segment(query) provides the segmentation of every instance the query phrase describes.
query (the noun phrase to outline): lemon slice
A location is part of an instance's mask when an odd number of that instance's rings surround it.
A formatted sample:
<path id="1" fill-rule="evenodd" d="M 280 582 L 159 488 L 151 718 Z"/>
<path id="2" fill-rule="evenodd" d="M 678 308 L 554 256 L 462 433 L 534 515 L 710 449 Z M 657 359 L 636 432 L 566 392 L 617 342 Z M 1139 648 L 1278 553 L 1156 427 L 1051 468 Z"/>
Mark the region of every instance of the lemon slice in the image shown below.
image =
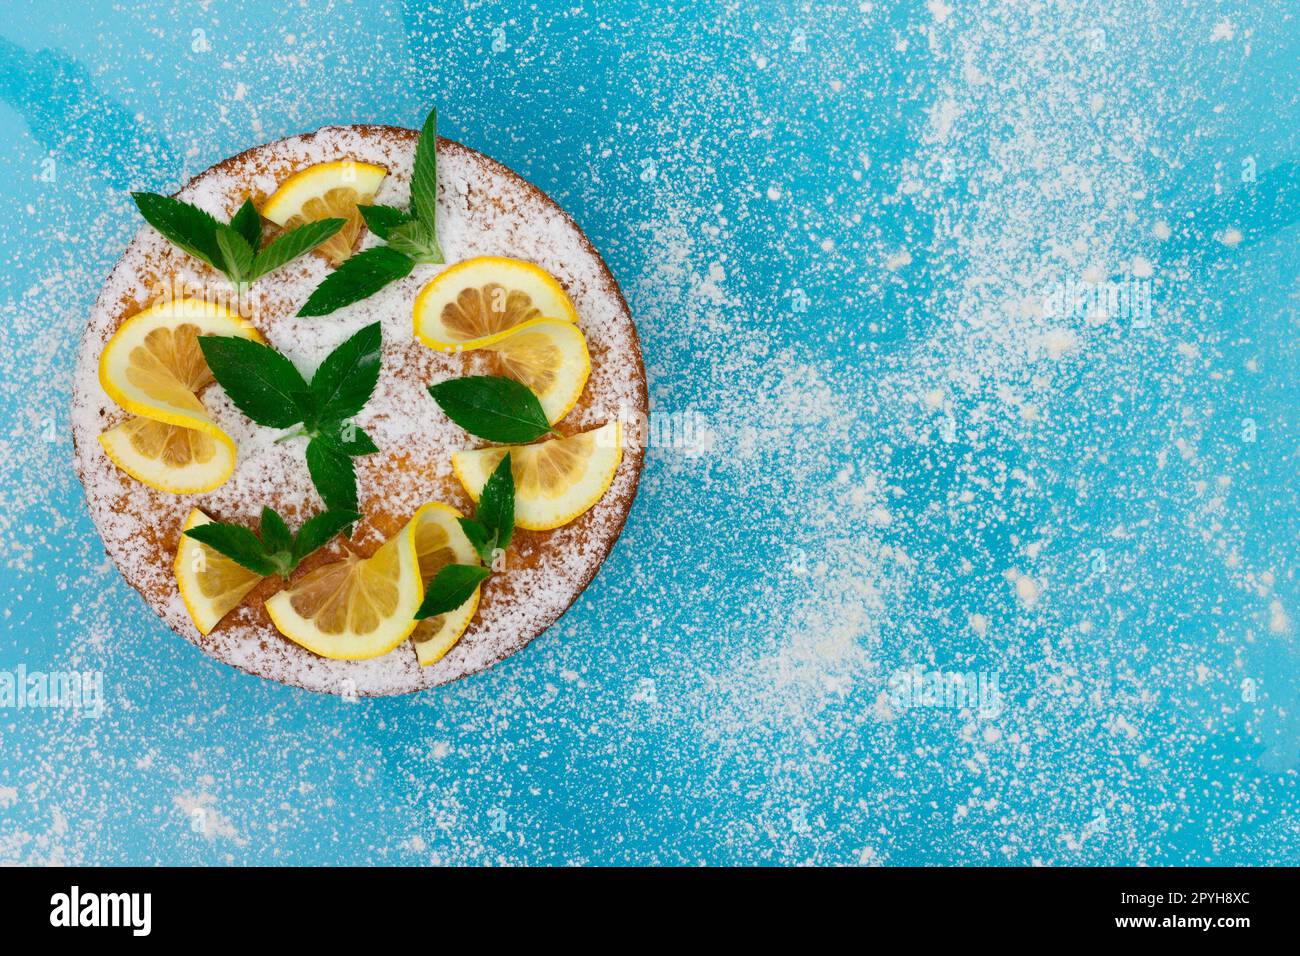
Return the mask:
<path id="1" fill-rule="evenodd" d="M 425 346 L 444 351 L 456 351 L 491 344 L 516 327 L 532 320 L 546 318 L 576 323 L 577 315 L 573 303 L 554 277 L 533 263 L 502 257 L 479 257 L 462 262 L 445 270 L 428 283 L 417 297 L 414 307 L 414 334 Z"/>
<path id="2" fill-rule="evenodd" d="M 453 470 L 471 497 L 477 501 L 488 478 L 507 452 L 512 452 L 512 472 L 515 483 L 515 521 L 519 527 L 530 530 L 549 530 L 567 524 L 593 507 L 610 487 L 622 458 L 622 425 L 616 420 L 590 431 L 525 446 L 501 446 L 456 452 L 452 457 Z"/>
<path id="3" fill-rule="evenodd" d="M 470 346 L 486 359 L 485 367 L 475 370 L 482 374 L 501 375 L 523 383 L 537 396 L 550 425 L 560 421 L 576 404 L 590 375 L 591 364 L 584 334 L 573 323 L 549 319 L 537 319 L 526 322 L 484 345 Z"/>
<path id="4" fill-rule="evenodd" d="M 419 565 L 422 590 L 427 589 L 429 583 L 444 566 L 452 563 L 478 565 L 481 561 L 456 519 L 461 515 L 455 509 L 440 503 L 430 503 L 421 508 L 412 520 L 414 525 L 414 546 Z M 474 594 L 455 610 L 419 621 L 411 635 L 419 663 L 424 666 L 436 663 L 456 644 L 474 616 L 479 602 L 480 590 L 475 588 Z"/>
<path id="5" fill-rule="evenodd" d="M 235 468 L 234 446 L 217 440 L 204 432 L 134 416 L 125 422 L 101 434 L 99 440 L 109 458 L 131 477 L 156 489 L 172 493 L 198 493 L 214 489 L 226 481 Z"/>
<path id="6" fill-rule="evenodd" d="M 344 218 L 346 224 L 329 239 L 315 247 L 336 267 L 350 256 L 363 222 L 358 206 L 372 204 L 387 171 L 383 167 L 357 161 L 345 160 L 314 165 L 293 175 L 281 185 L 262 207 L 261 215 L 285 230 L 327 218 Z"/>
<path id="7" fill-rule="evenodd" d="M 245 568 L 206 545 L 182 534 L 174 562 L 174 572 L 180 593 L 192 620 L 202 634 L 208 634 L 223 617 L 238 605 L 248 593 L 261 581 L 262 577 Z M 211 519 L 196 507 L 189 514 L 182 531 L 210 523 Z"/>
<path id="8" fill-rule="evenodd" d="M 383 544 L 369 559 L 350 554 L 342 560 L 316 568 L 265 602 L 266 610 L 279 631 L 294 642 L 323 657 L 348 660 L 366 659 L 386 654 L 408 637 L 417 623 L 413 617 L 423 598 L 419 567 L 414 548 L 414 520 Z"/>
<path id="9" fill-rule="evenodd" d="M 127 320 L 109 340 L 99 360 L 99 380 L 105 391 L 118 405 L 138 416 L 98 436 L 107 455 L 128 474 L 154 488 L 175 493 L 196 493 L 213 489 L 228 479 L 234 468 L 236 451 L 233 441 L 211 420 L 196 394 L 214 380 L 196 340 L 199 335 L 237 336 L 263 341 L 256 329 L 244 319 L 219 305 L 195 299 L 174 300 L 146 309 Z"/>

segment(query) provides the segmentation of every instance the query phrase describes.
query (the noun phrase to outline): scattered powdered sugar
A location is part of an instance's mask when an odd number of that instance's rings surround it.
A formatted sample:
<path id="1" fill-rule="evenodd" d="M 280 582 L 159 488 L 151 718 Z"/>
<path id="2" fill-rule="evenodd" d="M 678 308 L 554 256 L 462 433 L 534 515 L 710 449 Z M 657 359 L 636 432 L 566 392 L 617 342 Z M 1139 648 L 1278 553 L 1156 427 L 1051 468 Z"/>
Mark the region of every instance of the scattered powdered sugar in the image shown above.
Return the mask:
<path id="1" fill-rule="evenodd" d="M 187 513 L 195 506 L 222 520 L 254 523 L 264 504 L 273 504 L 296 525 L 320 507 L 303 459 L 303 440 L 276 443 L 282 433 L 252 424 L 214 384 L 203 394 L 205 408 L 239 448 L 235 472 L 226 484 L 203 496 L 154 492 L 111 465 L 95 436 L 124 417 L 97 383 L 96 364 L 105 342 L 122 321 L 163 294 L 228 297 L 225 280 L 174 248 L 152 229 L 143 228 L 105 284 L 83 340 L 76 376 L 73 419 L 78 465 L 95 523 L 113 560 L 171 626 L 223 661 L 272 679 L 342 694 L 394 694 L 432 686 L 484 668 L 522 647 L 561 614 L 591 578 L 616 538 L 631 502 L 640 466 L 640 450 L 633 435 L 613 487 L 585 517 L 549 534 L 520 534 L 513 565 L 486 585 L 478 617 L 456 647 L 436 665 L 420 668 L 409 644 L 370 661 L 346 662 L 320 659 L 277 634 L 261 610 L 245 602 L 208 637 L 197 634 L 174 584 L 170 556 Z M 328 272 L 324 259 L 309 254 L 256 284 L 251 319 L 268 340 L 307 374 L 335 347 L 366 325 L 380 321 L 385 345 L 383 373 L 374 394 L 356 421 L 383 450 L 356 461 L 362 510 L 370 519 L 355 539 L 360 546 L 376 547 L 424 503 L 441 499 L 466 510 L 470 505 L 450 470 L 450 454 L 474 441 L 439 412 L 425 390 L 428 383 L 465 373 L 470 357 L 439 355 L 413 341 L 411 311 L 416 292 L 444 266 L 423 265 L 373 296 L 325 317 L 297 318 L 296 310 Z M 567 433 L 588 430 L 619 416 L 634 417 L 644 411 L 643 377 L 634 326 L 622 297 L 601 260 L 569 216 L 507 169 L 466 148 L 443 139 L 439 152 L 439 235 L 449 264 L 480 255 L 503 255 L 534 262 L 558 278 L 573 299 L 592 355 L 592 373 L 580 402 L 561 424 Z M 382 127 L 331 127 L 248 151 L 200 175 L 178 195 L 224 218 L 249 194 L 261 201 L 292 171 L 344 156 L 389 169 L 376 202 L 406 206 L 415 138 L 409 132 Z"/>
<path id="2" fill-rule="evenodd" d="M 907 336 L 840 364 L 822 341 L 771 348 L 766 327 L 800 320 L 794 294 L 758 296 L 744 265 L 730 262 L 709 216 L 682 203 L 675 181 L 663 185 L 649 239 L 661 252 L 632 289 L 648 342 L 690 342 L 695 374 L 713 387 L 702 399 L 709 456 L 656 462 L 647 485 L 688 474 L 705 492 L 754 503 L 742 529 L 709 528 L 712 564 L 759 534 L 760 552 L 783 551 L 785 560 L 751 569 L 735 560 L 691 583 L 708 595 L 727 594 L 734 616 L 692 629 L 694 640 L 726 649 L 697 664 L 690 653 L 666 653 L 626 712 L 629 727 L 653 714 L 662 732 L 708 754 L 700 816 L 716 825 L 717 860 L 888 861 L 893 847 L 913 862 L 1160 861 L 1158 826 L 1143 816 L 1141 800 L 1163 801 L 1192 816 L 1179 768 L 1243 720 L 1240 687 L 1260 631 L 1287 635 L 1293 625 L 1273 586 L 1277 548 L 1248 563 L 1244 511 L 1230 507 L 1233 479 L 1197 452 L 1207 439 L 1195 396 L 1235 373 L 1176 343 L 1184 336 L 1213 340 L 1181 299 L 1205 280 L 1197 256 L 1214 238 L 1184 234 L 1177 248 L 1162 247 L 1170 228 L 1152 229 L 1169 205 L 1144 158 L 1180 134 L 1167 128 L 1171 98 L 1131 52 L 1152 37 L 1134 34 L 1125 16 L 996 5 L 968 15 L 934 3 L 930 40 L 938 74 L 928 126 L 915 150 L 897 163 L 897 194 L 857 196 L 829 185 L 825 204 L 853 223 L 904 197 L 935 230 L 909 245 L 864 241 L 856 263 L 812 230 L 789 240 L 806 258 L 790 271 L 810 288 L 836 267 L 875 277 L 866 302 L 837 318 L 823 301 L 816 332 L 852 340 L 901 320 Z M 1046 307 L 1053 287 L 1151 282 L 1157 289 L 1151 315 L 1137 317 L 1109 308 L 1073 315 Z M 995 689 L 978 705 L 918 710 L 895 690 L 909 670 L 978 675 Z M 1120 438 L 1135 422 L 1108 417 L 1155 384 L 1188 405 L 1140 409 L 1171 431 L 1159 461 L 1136 459 Z M 1210 702 L 1152 723 L 1153 699 L 1184 694 L 1183 673 L 1200 671 Z M 1247 606 L 1236 626 L 1202 642 L 1188 622 L 1239 599 Z M 915 287 L 923 315 L 877 317 L 887 289 Z M 1233 799 L 1255 801 L 1265 785 L 1248 773 Z M 1285 735 L 1287 688 L 1279 688 L 1273 736 Z M 691 692 L 668 699 L 652 689 L 685 683 Z M 1267 760 L 1293 768 L 1279 741 Z M 1188 630 L 1148 618 L 1157 606 Z M 1250 828 L 1226 812 L 1217 819 L 1229 830 Z M 661 396 L 656 365 L 649 367 L 652 399 Z M 1151 518 L 1155 505 L 1186 521 Z M 1150 489 L 1130 500 L 1128 481 Z"/>

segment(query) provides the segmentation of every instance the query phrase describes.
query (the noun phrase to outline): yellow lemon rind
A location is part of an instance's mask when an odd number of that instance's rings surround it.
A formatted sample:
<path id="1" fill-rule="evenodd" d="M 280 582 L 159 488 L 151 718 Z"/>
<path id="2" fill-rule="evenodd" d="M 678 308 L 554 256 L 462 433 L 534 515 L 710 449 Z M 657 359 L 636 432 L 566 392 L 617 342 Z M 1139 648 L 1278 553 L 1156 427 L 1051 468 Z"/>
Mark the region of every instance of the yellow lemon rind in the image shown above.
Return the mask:
<path id="1" fill-rule="evenodd" d="M 453 506 L 440 502 L 428 502 L 420 507 L 411 518 L 411 524 L 414 525 L 427 511 L 432 510 L 442 511 L 454 518 L 460 518 L 464 517 L 463 513 Z"/>
<path id="2" fill-rule="evenodd" d="M 560 329 L 571 329 L 574 337 L 573 344 L 581 358 L 580 372 L 570 379 L 570 386 L 567 393 L 563 393 L 558 399 L 552 396 L 538 396 L 544 407 L 549 423 L 553 425 L 562 420 L 577 404 L 590 376 L 591 370 L 590 355 L 585 336 L 576 324 L 543 318 L 522 323 L 494 344 L 503 343 L 513 336 L 539 326 L 551 325 L 562 335 L 568 334 Z"/>
<path id="3" fill-rule="evenodd" d="M 126 448 L 118 443 L 120 424 L 97 436 L 101 446 L 111 461 L 130 476 L 152 488 L 171 493 L 198 493 L 212 490 L 227 481 L 235 468 L 236 451 L 235 442 L 206 416 L 166 409 L 130 396 L 116 381 L 115 374 L 122 366 L 121 350 L 133 348 L 137 339 L 142 342 L 150 329 L 188 322 L 202 324 L 208 332 L 224 332 L 263 342 L 263 337 L 252 324 L 219 304 L 200 299 L 182 299 L 160 303 L 143 310 L 130 318 L 115 331 L 100 356 L 98 374 L 101 387 L 119 406 L 140 417 L 177 427 L 193 429 L 211 437 L 221 446 L 225 463 L 218 477 L 190 482 L 178 481 L 173 473 L 178 470 L 159 465 L 145 469 L 132 463 L 135 459 Z"/>

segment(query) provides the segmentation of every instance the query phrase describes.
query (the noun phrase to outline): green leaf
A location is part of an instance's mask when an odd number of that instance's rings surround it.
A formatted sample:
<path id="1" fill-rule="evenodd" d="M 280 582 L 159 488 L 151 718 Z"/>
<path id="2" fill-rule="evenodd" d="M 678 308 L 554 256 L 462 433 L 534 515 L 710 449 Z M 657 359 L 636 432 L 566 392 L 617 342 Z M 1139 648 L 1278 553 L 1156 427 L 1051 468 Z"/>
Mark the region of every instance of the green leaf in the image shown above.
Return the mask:
<path id="1" fill-rule="evenodd" d="M 268 554 L 273 555 L 282 552 L 287 555 L 292 547 L 293 537 L 282 517 L 272 507 L 264 506 L 260 521 L 260 532 L 262 541 Z"/>
<path id="2" fill-rule="evenodd" d="M 216 237 L 223 261 L 222 271 L 235 283 L 251 281 L 251 274 L 254 258 L 254 250 L 239 232 L 229 225 L 218 223 L 216 229 Z"/>
<path id="3" fill-rule="evenodd" d="M 458 522 L 475 551 L 484 562 L 490 564 L 497 544 L 497 536 L 489 531 L 482 523 L 472 518 L 457 518 Z"/>
<path id="4" fill-rule="evenodd" d="M 343 218 L 329 218 L 306 224 L 283 233 L 258 252 L 252 263 L 250 281 L 272 272 L 314 248 L 334 235 L 347 223 Z"/>
<path id="5" fill-rule="evenodd" d="M 392 206 L 375 204 L 359 206 L 358 208 L 370 231 L 382 239 L 387 239 L 391 230 L 396 227 L 413 221 L 413 217 L 407 212 Z"/>
<path id="6" fill-rule="evenodd" d="M 376 322 L 361 329 L 336 348 L 323 360 L 313 376 L 310 386 L 315 410 L 315 419 L 319 422 L 339 421 L 357 414 L 369 399 L 378 381 L 381 363 L 381 325 Z"/>
<path id="7" fill-rule="evenodd" d="M 415 264 L 411 258 L 386 247 L 381 246 L 361 252 L 351 257 L 321 282 L 298 312 L 298 316 L 318 316 L 328 314 L 342 307 L 367 298 L 392 282 L 409 274 Z"/>
<path id="8" fill-rule="evenodd" d="M 208 365 L 217 381 L 240 410 L 257 423 L 268 427 L 285 428 L 304 420 L 308 387 L 302 376 L 289 360 L 270 347 L 236 336 L 199 336 L 198 341 Z"/>
<path id="9" fill-rule="evenodd" d="M 295 567 L 307 556 L 326 544 L 338 534 L 362 518 L 358 512 L 347 510 L 321 512 L 304 523 L 293 542 L 292 551 L 293 563 Z"/>
<path id="10" fill-rule="evenodd" d="M 479 500 L 476 517 L 495 539 L 495 546 L 503 550 L 508 547 L 513 537 L 514 525 L 515 485 L 511 468 L 511 454 L 508 452 L 485 483 Z M 488 556 L 485 561 L 492 562 Z"/>
<path id="11" fill-rule="evenodd" d="M 417 143 L 411 180 L 411 209 L 415 217 L 428 226 L 436 249 L 437 171 L 437 111 L 435 107 L 428 114 Z"/>
<path id="12" fill-rule="evenodd" d="M 366 432 L 348 418 L 335 422 L 326 422 L 316 434 L 329 441 L 341 451 L 351 457 L 370 455 L 379 451 L 378 447 Z"/>
<path id="13" fill-rule="evenodd" d="M 256 251 L 261 246 L 262 236 L 262 226 L 260 216 L 250 197 L 245 200 L 232 219 L 230 224 L 244 239 L 252 250 Z"/>
<path id="14" fill-rule="evenodd" d="M 216 236 L 218 221 L 204 210 L 183 201 L 153 193 L 132 193 L 133 198 L 144 219 L 167 239 L 184 251 L 223 271 L 221 251 L 218 245 Z"/>
<path id="15" fill-rule="evenodd" d="M 523 384 L 504 376 L 471 376 L 445 381 L 428 387 L 429 392 L 449 418 L 472 434 L 489 441 L 503 443 L 519 443 L 530 442 L 550 432 L 551 427 L 537 397 Z"/>
<path id="16" fill-rule="evenodd" d="M 423 601 L 415 615 L 415 619 L 423 619 L 454 610 L 459 607 L 473 595 L 474 591 L 490 574 L 489 569 L 479 566 L 456 564 L 450 564 L 443 567 L 429 584 Z"/>
<path id="17" fill-rule="evenodd" d="M 356 511 L 358 504 L 355 471 L 351 458 L 328 439 L 318 436 L 309 442 L 306 452 L 306 459 L 310 475 L 317 491 L 329 510 Z"/>
<path id="18" fill-rule="evenodd" d="M 264 576 L 278 573 L 280 567 L 267 555 L 261 540 L 249 529 L 240 525 L 217 522 L 213 522 L 186 530 L 184 534 L 210 547 L 251 571 Z"/>
<path id="19" fill-rule="evenodd" d="M 416 220 L 397 226 L 390 230 L 388 240 L 388 247 L 396 251 L 409 256 L 417 262 L 432 263 L 441 263 L 443 259 L 432 229 L 426 223 Z"/>

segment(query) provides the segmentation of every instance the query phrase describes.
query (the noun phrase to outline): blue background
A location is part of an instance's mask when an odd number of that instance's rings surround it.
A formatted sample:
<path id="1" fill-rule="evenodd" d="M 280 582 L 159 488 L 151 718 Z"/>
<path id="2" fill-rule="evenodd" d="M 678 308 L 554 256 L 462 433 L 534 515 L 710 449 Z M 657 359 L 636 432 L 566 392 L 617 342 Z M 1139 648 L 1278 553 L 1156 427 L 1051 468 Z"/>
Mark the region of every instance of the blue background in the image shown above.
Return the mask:
<path id="1" fill-rule="evenodd" d="M 1099 4 L 1032 12 L 1023 5 L 691 3 L 404 3 L 18 4 L 0 22 L 0 251 L 2 669 L 104 671 L 106 705 L 101 719 L 37 710 L 0 710 L 0 861 L 113 863 L 1299 863 L 1296 417 L 1297 17 L 1284 3 Z M 335 122 L 418 123 L 436 103 L 442 131 L 507 163 L 567 208 L 611 264 L 639 324 L 656 412 L 701 422 L 696 448 L 654 447 L 626 531 L 600 575 L 562 622 L 523 652 L 484 674 L 417 697 L 351 703 L 279 687 L 214 663 L 162 625 L 104 557 L 71 469 L 67 417 L 78 336 L 102 280 L 139 224 L 129 189 L 173 190 L 202 168 L 251 145 Z M 1148 327 L 1045 317 L 1032 306 L 1053 282 L 1140 274 L 1153 269 L 1155 310 Z M 1005 702 L 998 715 L 890 705 L 890 675 L 912 668 L 995 675 Z"/>

